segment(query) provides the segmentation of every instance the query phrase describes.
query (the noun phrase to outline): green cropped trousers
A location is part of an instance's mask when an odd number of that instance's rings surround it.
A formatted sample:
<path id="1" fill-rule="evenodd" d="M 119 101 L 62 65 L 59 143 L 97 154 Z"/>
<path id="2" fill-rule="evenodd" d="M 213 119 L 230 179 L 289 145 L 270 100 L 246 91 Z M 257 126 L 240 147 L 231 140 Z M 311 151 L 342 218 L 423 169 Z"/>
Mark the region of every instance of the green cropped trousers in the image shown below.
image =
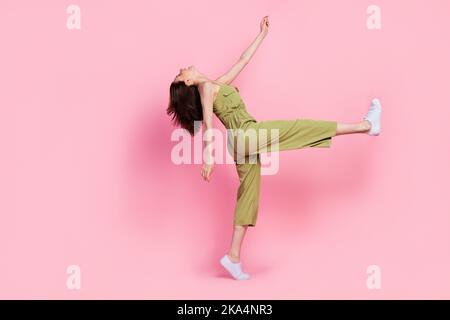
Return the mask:
<path id="1" fill-rule="evenodd" d="M 234 225 L 247 225 L 253 227 L 256 225 L 258 215 L 260 188 L 261 169 L 260 154 L 266 152 L 282 151 L 310 147 L 330 147 L 332 137 L 336 135 L 337 125 L 336 121 L 297 118 L 292 120 L 271 120 L 255 122 L 248 122 L 240 129 L 239 133 L 232 131 L 232 134 L 228 136 L 228 147 L 232 152 L 240 182 L 237 192 L 237 196 L 234 214 Z M 253 137 L 249 132 L 266 132 L 262 135 L 257 133 L 257 143 L 251 143 L 249 137 Z M 245 143 L 245 148 L 238 149 L 239 139 Z"/>

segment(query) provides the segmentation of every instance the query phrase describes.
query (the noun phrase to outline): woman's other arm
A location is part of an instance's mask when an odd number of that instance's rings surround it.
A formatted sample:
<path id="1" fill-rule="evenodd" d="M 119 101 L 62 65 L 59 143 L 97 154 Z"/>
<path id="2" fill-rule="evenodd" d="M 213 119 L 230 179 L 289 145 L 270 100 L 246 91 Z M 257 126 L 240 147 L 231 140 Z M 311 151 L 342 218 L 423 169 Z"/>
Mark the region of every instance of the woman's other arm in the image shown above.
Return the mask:
<path id="1" fill-rule="evenodd" d="M 214 166 L 214 159 L 212 153 L 212 136 L 213 132 L 212 128 L 213 106 L 214 85 L 209 82 L 207 82 L 199 86 L 199 91 L 202 105 L 203 119 L 204 136 L 202 137 L 204 141 L 203 162 L 204 162 L 201 170 L 201 174 L 204 180 L 209 182 L 211 173 L 212 173 Z"/>

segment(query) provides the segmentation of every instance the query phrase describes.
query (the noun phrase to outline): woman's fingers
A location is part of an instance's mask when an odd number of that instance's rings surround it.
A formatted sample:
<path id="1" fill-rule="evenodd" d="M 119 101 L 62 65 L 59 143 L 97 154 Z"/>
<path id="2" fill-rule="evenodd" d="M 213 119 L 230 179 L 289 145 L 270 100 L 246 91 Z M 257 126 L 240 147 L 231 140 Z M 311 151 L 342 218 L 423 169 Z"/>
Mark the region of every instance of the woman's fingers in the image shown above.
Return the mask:
<path id="1" fill-rule="evenodd" d="M 268 16 L 264 16 L 261 21 L 261 31 L 266 32 L 264 33 L 268 32 L 269 23 Z"/>
<path id="2" fill-rule="evenodd" d="M 204 166 L 206 167 L 202 167 L 201 172 L 201 176 L 202 174 L 203 179 L 209 181 L 213 170 L 213 166 Z"/>
<path id="3" fill-rule="evenodd" d="M 204 180 L 207 180 L 208 178 L 208 174 L 206 170 L 204 169 L 201 170 L 201 175 Z"/>

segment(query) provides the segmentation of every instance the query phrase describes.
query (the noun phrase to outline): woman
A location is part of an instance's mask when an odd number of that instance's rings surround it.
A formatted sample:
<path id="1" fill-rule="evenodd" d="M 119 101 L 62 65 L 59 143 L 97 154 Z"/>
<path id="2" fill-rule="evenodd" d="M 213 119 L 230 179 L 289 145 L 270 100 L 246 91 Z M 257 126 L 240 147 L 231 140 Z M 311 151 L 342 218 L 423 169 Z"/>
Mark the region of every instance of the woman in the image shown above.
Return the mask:
<path id="1" fill-rule="evenodd" d="M 241 130 L 245 132 L 277 129 L 278 135 L 257 145 L 247 146 L 244 139 L 244 151 L 236 152 L 240 148 L 233 147 L 233 156 L 240 181 L 234 215 L 234 227 L 230 249 L 220 260 L 221 265 L 237 280 L 250 279 L 250 275 L 242 271 L 240 260 L 241 246 L 248 226 L 255 226 L 258 212 L 260 177 L 260 165 L 259 154 L 276 145 L 279 150 L 298 149 L 308 147 L 330 147 L 332 136 L 355 133 L 363 133 L 375 136 L 380 135 L 381 106 L 378 99 L 373 99 L 367 114 L 360 122 L 352 123 L 342 123 L 335 121 L 308 119 L 277 120 L 257 121 L 248 113 L 237 88 L 230 85 L 251 58 L 268 32 L 269 23 L 267 15 L 260 23 L 260 32 L 256 38 L 227 73 L 214 80 L 210 79 L 200 72 L 193 66 L 182 69 L 171 84 L 170 89 L 170 100 L 167 112 L 175 123 L 186 129 L 193 137 L 198 129 L 194 121 L 202 121 L 206 133 L 212 128 L 212 114 L 216 115 L 228 130 Z M 205 143 L 206 154 L 201 171 L 201 175 L 205 181 L 209 181 L 214 165 L 210 145 L 211 141 L 206 134 Z M 247 161 L 250 157 L 256 155 L 256 161 Z M 257 138 L 259 143 L 264 139 Z"/>

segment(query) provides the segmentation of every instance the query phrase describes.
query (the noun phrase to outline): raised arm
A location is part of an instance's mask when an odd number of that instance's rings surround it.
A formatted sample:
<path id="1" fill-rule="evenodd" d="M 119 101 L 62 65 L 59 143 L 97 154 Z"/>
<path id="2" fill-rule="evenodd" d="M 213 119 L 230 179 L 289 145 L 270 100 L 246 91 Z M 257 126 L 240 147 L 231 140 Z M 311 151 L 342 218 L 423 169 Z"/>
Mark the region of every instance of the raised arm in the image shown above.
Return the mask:
<path id="1" fill-rule="evenodd" d="M 237 62 L 230 68 L 228 72 L 227 72 L 215 80 L 222 83 L 230 84 L 247 64 L 250 60 L 263 40 L 267 34 L 269 25 L 268 16 L 264 16 L 260 24 L 260 32 L 250 45 L 242 54 Z"/>

